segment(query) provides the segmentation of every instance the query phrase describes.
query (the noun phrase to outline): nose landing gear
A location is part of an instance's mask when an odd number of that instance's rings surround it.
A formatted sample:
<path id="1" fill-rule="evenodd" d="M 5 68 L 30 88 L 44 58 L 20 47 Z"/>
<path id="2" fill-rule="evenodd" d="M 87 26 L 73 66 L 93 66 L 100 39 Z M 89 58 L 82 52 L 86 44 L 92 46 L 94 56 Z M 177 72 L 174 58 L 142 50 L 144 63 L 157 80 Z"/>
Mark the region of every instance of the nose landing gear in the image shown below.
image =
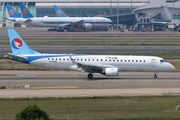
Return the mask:
<path id="1" fill-rule="evenodd" d="M 154 72 L 154 79 L 155 79 L 159 78 L 157 76 L 157 72 Z"/>

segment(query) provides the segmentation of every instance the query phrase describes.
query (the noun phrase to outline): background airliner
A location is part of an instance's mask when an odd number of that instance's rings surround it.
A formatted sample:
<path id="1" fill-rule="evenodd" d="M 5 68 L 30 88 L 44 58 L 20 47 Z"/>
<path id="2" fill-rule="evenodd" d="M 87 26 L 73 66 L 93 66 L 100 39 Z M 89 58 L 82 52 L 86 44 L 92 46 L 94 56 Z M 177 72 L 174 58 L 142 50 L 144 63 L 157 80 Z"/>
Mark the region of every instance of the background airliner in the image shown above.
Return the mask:
<path id="1" fill-rule="evenodd" d="M 67 31 L 73 31 L 78 28 L 81 28 L 86 31 L 90 31 L 94 29 L 95 28 L 103 28 L 104 30 L 108 30 L 109 27 L 113 25 L 113 23 L 110 19 L 102 17 L 45 17 L 33 17 L 31 13 L 29 11 L 23 4 L 24 3 L 19 3 L 22 13 L 24 19 L 16 19 L 14 16 L 13 21 L 17 22 L 21 24 L 26 24 L 37 27 L 55 27 L 59 29 L 58 31 L 64 31 L 64 29 L 67 29 Z M 9 5 L 7 6 L 6 6 L 10 17 L 12 16 L 12 12 L 10 11 L 14 11 L 15 14 L 15 10 Z M 10 20 L 12 19 L 8 19 Z"/>
<path id="2" fill-rule="evenodd" d="M 118 73 L 122 71 L 145 71 L 154 72 L 154 77 L 156 80 L 157 76 L 157 72 L 164 72 L 171 71 L 175 69 L 175 67 L 168 62 L 166 62 L 163 58 L 152 56 L 139 56 L 111 55 L 94 55 L 72 54 L 42 54 L 30 48 L 26 43 L 14 29 L 8 29 L 8 32 L 12 53 L 7 53 L 6 56 L 7 57 L 13 60 L 24 63 L 42 67 L 60 70 L 73 70 L 77 71 L 86 72 L 88 73 L 87 77 L 88 79 L 92 79 L 93 77 L 93 73 L 98 73 L 102 74 L 106 76 L 118 76 Z"/>
<path id="3" fill-rule="evenodd" d="M 58 6 L 54 5 L 53 6 L 56 13 L 57 17 L 70 17 L 62 11 Z"/>

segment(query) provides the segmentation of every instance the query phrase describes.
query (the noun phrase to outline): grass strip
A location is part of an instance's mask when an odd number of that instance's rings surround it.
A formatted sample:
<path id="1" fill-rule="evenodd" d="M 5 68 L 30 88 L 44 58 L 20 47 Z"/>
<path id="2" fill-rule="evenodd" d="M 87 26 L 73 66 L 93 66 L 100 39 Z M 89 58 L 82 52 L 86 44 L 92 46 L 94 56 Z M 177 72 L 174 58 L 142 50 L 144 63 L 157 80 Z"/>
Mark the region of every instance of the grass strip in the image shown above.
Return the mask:
<path id="1" fill-rule="evenodd" d="M 37 104 L 40 108 L 41 109 L 46 111 L 50 116 L 50 118 L 58 120 L 66 120 L 67 118 L 75 120 L 85 119 L 88 120 L 179 120 L 180 118 L 179 113 L 180 112 L 175 110 L 176 106 L 180 104 L 180 96 L 149 96 L 127 97 L 114 96 L 110 97 L 98 97 L 94 96 L 96 97 L 90 97 L 68 98 L 31 98 L 33 99 L 27 98 L 4 99 L 0 99 L 0 119 L 12 119 L 14 118 L 16 113 L 17 113 L 21 110 L 26 106 L 30 104 Z"/>

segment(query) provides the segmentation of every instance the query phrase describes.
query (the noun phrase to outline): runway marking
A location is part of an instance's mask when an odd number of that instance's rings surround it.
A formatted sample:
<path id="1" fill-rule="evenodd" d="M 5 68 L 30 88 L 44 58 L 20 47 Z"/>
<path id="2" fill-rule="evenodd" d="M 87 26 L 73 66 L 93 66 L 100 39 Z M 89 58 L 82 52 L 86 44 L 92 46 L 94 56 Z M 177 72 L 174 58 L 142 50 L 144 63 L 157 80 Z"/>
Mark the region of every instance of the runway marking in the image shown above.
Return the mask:
<path id="1" fill-rule="evenodd" d="M 78 87 L 76 86 L 53 86 L 51 87 L 31 87 L 29 88 L 36 89 L 78 89 Z"/>
<path id="2" fill-rule="evenodd" d="M 25 85 L 24 88 L 30 88 L 30 85 Z"/>

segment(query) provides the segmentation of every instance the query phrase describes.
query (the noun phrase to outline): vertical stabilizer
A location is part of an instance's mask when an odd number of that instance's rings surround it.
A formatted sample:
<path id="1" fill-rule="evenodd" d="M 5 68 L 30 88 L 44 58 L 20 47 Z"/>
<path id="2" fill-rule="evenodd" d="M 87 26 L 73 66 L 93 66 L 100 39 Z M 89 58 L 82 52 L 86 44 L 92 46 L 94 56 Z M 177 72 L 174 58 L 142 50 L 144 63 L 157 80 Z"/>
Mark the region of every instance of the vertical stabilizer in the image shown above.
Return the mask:
<path id="1" fill-rule="evenodd" d="M 40 53 L 31 49 L 21 37 L 14 29 L 8 29 L 8 34 L 11 48 L 12 52 L 14 55 L 25 54 L 40 54 Z"/>
<path id="2" fill-rule="evenodd" d="M 10 18 L 21 18 L 21 16 L 15 11 L 13 7 L 8 4 L 7 3 L 6 7 Z"/>
<path id="3" fill-rule="evenodd" d="M 33 16 L 29 11 L 24 5 L 22 2 L 18 2 L 19 6 L 20 6 L 21 12 L 23 16 L 23 18 L 33 18 Z"/>
<path id="4" fill-rule="evenodd" d="M 57 16 L 60 17 L 68 17 L 58 6 L 54 5 L 53 6 Z"/>

